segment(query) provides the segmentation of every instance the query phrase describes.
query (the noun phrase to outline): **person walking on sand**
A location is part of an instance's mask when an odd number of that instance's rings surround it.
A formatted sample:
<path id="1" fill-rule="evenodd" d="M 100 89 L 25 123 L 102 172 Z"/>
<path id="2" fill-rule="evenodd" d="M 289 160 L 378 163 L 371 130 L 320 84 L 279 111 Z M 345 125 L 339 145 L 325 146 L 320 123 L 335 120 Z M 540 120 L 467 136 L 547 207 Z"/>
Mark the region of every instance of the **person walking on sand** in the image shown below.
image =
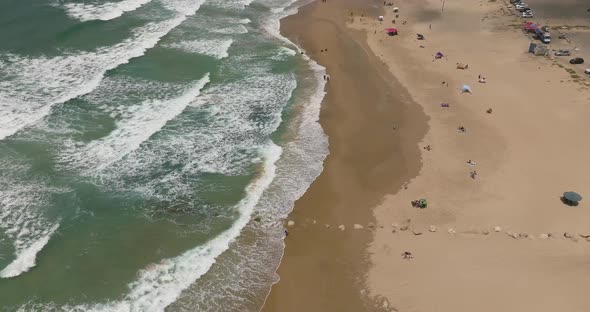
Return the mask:
<path id="1" fill-rule="evenodd" d="M 407 251 L 406 251 L 402 253 L 402 259 L 406 260 L 410 260 L 413 259 L 413 256 L 411 252 Z"/>

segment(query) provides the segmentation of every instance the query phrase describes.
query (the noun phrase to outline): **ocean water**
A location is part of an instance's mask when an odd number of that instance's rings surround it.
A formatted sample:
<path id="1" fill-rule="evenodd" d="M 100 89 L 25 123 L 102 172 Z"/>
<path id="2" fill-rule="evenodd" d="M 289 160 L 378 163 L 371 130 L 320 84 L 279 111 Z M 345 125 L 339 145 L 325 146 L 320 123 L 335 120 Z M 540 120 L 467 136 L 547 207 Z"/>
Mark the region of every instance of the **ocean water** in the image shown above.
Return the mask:
<path id="1" fill-rule="evenodd" d="M 323 158 L 327 155 L 327 140 L 317 120 L 323 94 L 323 68 L 299 53 L 297 47 L 279 34 L 279 18 L 295 13 L 299 4 L 291 0 L 7 0 L 0 2 L 0 311 L 258 311 L 277 276 L 275 272 L 282 256 L 284 233 L 282 221 L 322 169 Z"/>

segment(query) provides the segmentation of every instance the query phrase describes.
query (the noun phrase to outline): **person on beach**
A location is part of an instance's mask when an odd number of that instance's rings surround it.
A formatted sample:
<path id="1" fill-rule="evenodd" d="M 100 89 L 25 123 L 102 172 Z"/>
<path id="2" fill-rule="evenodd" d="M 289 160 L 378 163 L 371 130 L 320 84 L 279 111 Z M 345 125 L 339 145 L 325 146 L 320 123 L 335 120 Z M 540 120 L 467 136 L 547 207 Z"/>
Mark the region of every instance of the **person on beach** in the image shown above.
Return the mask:
<path id="1" fill-rule="evenodd" d="M 402 253 L 402 259 L 406 260 L 410 260 L 413 259 L 413 256 L 411 252 L 407 251 L 406 251 Z"/>

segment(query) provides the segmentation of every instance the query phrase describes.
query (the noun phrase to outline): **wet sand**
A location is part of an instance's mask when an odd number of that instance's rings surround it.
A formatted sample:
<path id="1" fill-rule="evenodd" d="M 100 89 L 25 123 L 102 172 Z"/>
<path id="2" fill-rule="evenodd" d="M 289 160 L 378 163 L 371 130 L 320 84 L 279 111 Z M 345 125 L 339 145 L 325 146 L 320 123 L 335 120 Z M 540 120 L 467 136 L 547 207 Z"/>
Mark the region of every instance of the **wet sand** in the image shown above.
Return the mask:
<path id="1" fill-rule="evenodd" d="M 353 230 L 353 224 L 360 224 L 367 228 L 375 222 L 371 208 L 379 204 L 384 196 L 396 192 L 403 183 L 416 175 L 420 167 L 420 155 L 417 145 L 426 131 L 426 118 L 420 107 L 413 102 L 405 90 L 390 73 L 387 68 L 368 48 L 366 33 L 348 28 L 346 23 L 351 21 L 350 12 L 354 14 L 354 23 L 360 22 L 360 15 L 375 15 L 381 8 L 378 1 L 345 0 L 329 2 L 317 1 L 300 9 L 299 13 L 282 20 L 281 29 L 283 34 L 303 48 L 310 57 L 326 68 L 331 79 L 326 87 L 327 94 L 323 102 L 320 123 L 329 137 L 330 153 L 324 164 L 324 170 L 307 192 L 297 203 L 289 219 L 296 223 L 289 230 L 284 257 L 278 271 L 281 280 L 274 285 L 263 311 L 369 311 L 377 309 L 363 296 L 364 278 L 369 266 L 366 250 L 372 238 L 371 231 Z M 338 229 L 339 224 L 346 227 L 344 231 Z"/>

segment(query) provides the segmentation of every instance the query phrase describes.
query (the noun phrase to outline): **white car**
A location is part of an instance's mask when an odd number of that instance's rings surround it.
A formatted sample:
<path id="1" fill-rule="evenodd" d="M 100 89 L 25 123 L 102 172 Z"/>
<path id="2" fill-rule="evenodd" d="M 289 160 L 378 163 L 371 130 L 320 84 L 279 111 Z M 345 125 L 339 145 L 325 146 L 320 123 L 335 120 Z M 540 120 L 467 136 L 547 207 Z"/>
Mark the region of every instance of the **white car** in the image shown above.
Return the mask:
<path id="1" fill-rule="evenodd" d="M 526 12 L 522 12 L 521 17 L 524 18 L 532 18 L 533 16 L 533 15 L 532 11 L 524 11 Z"/>
<path id="2" fill-rule="evenodd" d="M 586 69 L 585 69 L 584 73 L 588 75 L 590 75 L 590 68 Z"/>

